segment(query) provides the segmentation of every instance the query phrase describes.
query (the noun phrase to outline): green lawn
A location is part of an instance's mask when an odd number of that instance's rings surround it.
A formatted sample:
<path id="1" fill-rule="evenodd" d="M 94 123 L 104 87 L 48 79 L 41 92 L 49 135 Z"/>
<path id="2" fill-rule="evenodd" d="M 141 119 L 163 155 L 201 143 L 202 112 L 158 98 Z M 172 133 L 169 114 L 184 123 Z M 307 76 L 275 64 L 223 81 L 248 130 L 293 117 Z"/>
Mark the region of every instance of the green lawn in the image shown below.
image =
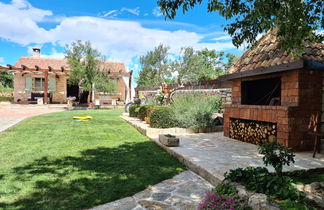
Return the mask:
<path id="1" fill-rule="evenodd" d="M 92 111 L 69 111 L 39 116 L 31 118 L 0 134 L 0 208 L 9 209 L 79 209 L 91 207 L 131 195 L 159 182 L 169 178 L 183 170 L 184 166 L 150 140 L 139 133 L 120 118 L 121 110 L 96 110 Z M 93 120 L 86 122 L 76 122 L 71 119 L 76 115 L 93 115 Z"/>

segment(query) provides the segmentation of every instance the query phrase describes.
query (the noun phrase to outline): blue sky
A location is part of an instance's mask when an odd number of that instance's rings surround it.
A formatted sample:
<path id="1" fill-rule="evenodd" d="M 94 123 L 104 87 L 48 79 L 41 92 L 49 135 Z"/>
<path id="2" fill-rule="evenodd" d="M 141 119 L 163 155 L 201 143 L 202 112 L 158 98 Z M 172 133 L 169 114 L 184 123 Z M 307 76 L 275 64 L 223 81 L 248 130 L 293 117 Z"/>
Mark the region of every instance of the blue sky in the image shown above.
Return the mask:
<path id="1" fill-rule="evenodd" d="M 0 64 L 13 64 L 22 56 L 30 56 L 31 48 L 36 46 L 41 48 L 42 56 L 64 58 L 64 46 L 76 40 L 88 40 L 106 56 L 108 60 L 125 62 L 129 70 L 134 69 L 136 76 L 140 68 L 137 58 L 161 43 L 170 46 L 170 52 L 176 55 L 180 52 L 181 47 L 191 46 L 197 49 L 208 48 L 233 53 L 240 55 L 242 51 L 234 47 L 229 36 L 223 32 L 222 25 L 226 24 L 225 20 L 216 13 L 207 13 L 206 3 L 200 5 L 183 16 L 180 11 L 174 20 L 165 20 L 157 7 L 156 0 L 78 0 L 0 0 Z"/>

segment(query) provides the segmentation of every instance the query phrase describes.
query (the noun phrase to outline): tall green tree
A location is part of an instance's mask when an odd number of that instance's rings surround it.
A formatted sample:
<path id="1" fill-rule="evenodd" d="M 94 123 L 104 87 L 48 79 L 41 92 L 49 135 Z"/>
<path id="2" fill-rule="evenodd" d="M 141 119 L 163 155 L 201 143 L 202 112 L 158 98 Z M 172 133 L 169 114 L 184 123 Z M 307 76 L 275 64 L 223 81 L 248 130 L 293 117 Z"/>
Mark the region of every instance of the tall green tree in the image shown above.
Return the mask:
<path id="1" fill-rule="evenodd" d="M 220 75 L 225 74 L 231 63 L 233 63 L 236 57 L 235 55 L 231 54 L 226 54 L 223 52 L 218 53 L 214 50 L 205 49 L 196 51 L 191 47 L 185 47 L 187 48 L 182 48 L 182 52 L 178 59 L 172 65 L 173 72 L 177 72 L 177 79 L 178 83 L 182 84 L 188 82 L 196 82 L 210 79 L 214 79 Z"/>
<path id="2" fill-rule="evenodd" d="M 155 49 L 151 51 L 147 52 L 147 54 L 143 56 L 140 57 L 140 62 L 142 69 L 138 76 L 137 81 L 138 87 L 157 86 L 158 86 L 163 82 L 167 82 L 172 75 L 172 73 L 170 67 L 170 62 L 168 58 L 169 52 L 168 54 L 169 48 L 170 47 L 165 46 L 162 44 L 158 45 L 160 46 L 155 47 Z"/>
<path id="3" fill-rule="evenodd" d="M 0 87 L 9 88 L 13 88 L 13 75 L 5 71 L 0 71 Z"/>
<path id="4" fill-rule="evenodd" d="M 207 12 L 217 12 L 223 17 L 227 19 L 230 23 L 226 25 L 224 29 L 232 36 L 234 45 L 238 47 L 245 43 L 251 46 L 254 44 L 258 35 L 271 29 L 278 28 L 278 34 L 282 47 L 288 51 L 297 55 L 303 52 L 303 42 L 306 40 L 320 42 L 324 41 L 324 35 L 316 32 L 320 29 L 324 28 L 324 0 L 208 0 Z M 175 17 L 179 8 L 184 13 L 202 3 L 204 0 L 157 0 L 161 10 L 166 17 L 172 19 Z"/>
<path id="5" fill-rule="evenodd" d="M 104 58 L 98 50 L 92 47 L 91 43 L 89 41 L 83 42 L 79 40 L 71 44 L 66 46 L 66 54 L 65 56 L 69 63 L 72 71 L 69 76 L 69 83 L 74 84 L 79 86 L 80 94 L 84 91 L 89 91 L 89 93 L 95 90 L 102 92 L 113 92 L 115 89 L 110 77 L 106 72 L 105 69 L 99 69 L 100 63 L 104 62 Z M 88 97 L 88 103 L 90 102 L 90 93 Z"/>

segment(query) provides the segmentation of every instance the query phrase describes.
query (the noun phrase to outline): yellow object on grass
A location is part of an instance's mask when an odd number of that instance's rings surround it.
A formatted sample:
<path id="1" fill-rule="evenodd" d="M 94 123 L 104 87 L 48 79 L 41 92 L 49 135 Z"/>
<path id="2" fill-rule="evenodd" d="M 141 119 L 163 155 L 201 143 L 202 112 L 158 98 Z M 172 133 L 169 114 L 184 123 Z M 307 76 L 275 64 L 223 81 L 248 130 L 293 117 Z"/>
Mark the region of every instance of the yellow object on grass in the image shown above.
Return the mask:
<path id="1" fill-rule="evenodd" d="M 79 120 L 84 121 L 82 120 L 87 120 L 92 119 L 92 116 L 74 116 L 73 119 Z"/>

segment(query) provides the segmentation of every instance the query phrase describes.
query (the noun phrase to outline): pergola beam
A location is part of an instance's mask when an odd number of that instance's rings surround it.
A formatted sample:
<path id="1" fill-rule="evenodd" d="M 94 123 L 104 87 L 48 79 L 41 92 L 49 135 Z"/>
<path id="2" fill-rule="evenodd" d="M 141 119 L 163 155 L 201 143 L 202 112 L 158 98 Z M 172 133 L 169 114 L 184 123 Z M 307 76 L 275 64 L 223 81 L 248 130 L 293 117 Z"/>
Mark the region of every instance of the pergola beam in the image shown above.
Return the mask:
<path id="1" fill-rule="evenodd" d="M 9 64 L 7 64 L 7 67 L 1 66 L 0 65 L 0 70 L 8 71 L 25 72 L 25 71 L 32 72 L 42 72 L 44 73 L 50 71 L 54 73 L 62 73 L 64 70 L 67 74 L 69 72 L 65 71 L 64 67 L 61 67 L 61 69 L 53 69 L 53 68 L 49 66 L 48 69 L 42 69 L 38 66 L 35 66 L 35 68 L 29 68 L 26 66 L 22 65 L 22 67 L 21 68 L 15 67 Z M 62 68 L 64 69 L 62 72 Z"/>

